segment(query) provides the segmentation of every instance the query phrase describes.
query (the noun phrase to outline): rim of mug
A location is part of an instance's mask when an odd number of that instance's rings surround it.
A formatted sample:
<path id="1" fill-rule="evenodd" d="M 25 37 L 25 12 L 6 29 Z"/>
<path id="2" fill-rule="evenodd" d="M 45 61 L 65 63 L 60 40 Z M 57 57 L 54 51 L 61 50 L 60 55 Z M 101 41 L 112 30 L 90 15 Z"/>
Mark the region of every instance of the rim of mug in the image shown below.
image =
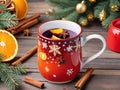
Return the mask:
<path id="1" fill-rule="evenodd" d="M 44 22 L 39 25 L 37 30 L 38 34 L 38 38 L 39 36 L 47 40 L 52 41 L 67 41 L 72 40 L 80 36 L 82 32 L 82 27 L 77 23 L 72 21 L 64 20 L 52 20 Z M 78 34 L 69 38 L 57 40 L 53 40 L 42 35 L 39 28 L 41 27 L 39 26 L 43 26 L 42 25 L 49 22 L 53 22 L 54 21 L 64 21 L 71 22 L 79 26 L 81 30 Z"/>
<path id="2" fill-rule="evenodd" d="M 115 26 L 114 27 L 118 29 L 116 30 L 120 30 L 120 28 L 118 28 L 115 24 L 119 21 L 120 23 L 120 18 L 116 18 L 118 19 L 113 20 L 111 24 L 113 25 L 111 26 Z"/>

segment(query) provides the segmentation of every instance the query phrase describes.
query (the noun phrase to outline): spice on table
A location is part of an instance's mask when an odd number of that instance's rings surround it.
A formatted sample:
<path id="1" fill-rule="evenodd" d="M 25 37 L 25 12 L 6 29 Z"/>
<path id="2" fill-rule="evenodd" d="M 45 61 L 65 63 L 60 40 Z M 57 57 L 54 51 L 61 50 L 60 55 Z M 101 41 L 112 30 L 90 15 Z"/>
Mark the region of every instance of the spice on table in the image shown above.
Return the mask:
<path id="1" fill-rule="evenodd" d="M 84 75 L 81 77 L 75 85 L 75 88 L 79 89 L 83 88 L 82 87 L 88 79 L 89 78 L 91 74 L 94 70 L 93 68 L 88 68 Z"/>
<path id="2" fill-rule="evenodd" d="M 25 29 L 24 32 L 24 36 L 30 36 L 31 34 L 30 30 L 29 29 Z"/>
<path id="3" fill-rule="evenodd" d="M 23 62 L 24 61 L 35 53 L 37 52 L 37 46 L 34 47 L 27 52 L 20 58 L 11 64 L 13 65 L 13 66 L 18 64 L 19 63 Z"/>
<path id="4" fill-rule="evenodd" d="M 27 75 L 24 79 L 24 82 L 28 83 L 32 85 L 42 89 L 43 87 L 44 89 L 44 83 L 34 79 L 28 76 Z"/>

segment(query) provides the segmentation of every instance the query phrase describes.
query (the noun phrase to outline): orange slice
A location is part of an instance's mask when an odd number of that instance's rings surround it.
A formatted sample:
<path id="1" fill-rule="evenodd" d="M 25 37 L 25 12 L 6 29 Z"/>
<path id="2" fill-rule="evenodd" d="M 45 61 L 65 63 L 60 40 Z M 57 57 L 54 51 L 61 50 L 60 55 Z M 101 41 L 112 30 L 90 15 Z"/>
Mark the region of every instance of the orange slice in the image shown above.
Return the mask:
<path id="1" fill-rule="evenodd" d="M 18 19 L 20 20 L 25 18 L 28 12 L 28 5 L 26 0 L 12 0 L 13 2 L 13 4 L 15 8 L 15 12 Z"/>
<path id="2" fill-rule="evenodd" d="M 4 56 L 5 56 L 3 60 L 1 61 L 6 62 L 7 62 L 11 60 L 17 55 L 18 49 L 18 44 L 16 39 L 12 34 L 5 30 L 1 30 L 0 28 L 0 54 Z"/>
<path id="3" fill-rule="evenodd" d="M 59 38 L 54 35 L 52 35 L 51 39 L 54 40 L 60 40 L 60 38 Z"/>
<path id="4" fill-rule="evenodd" d="M 53 29 L 49 31 L 54 34 L 59 34 L 63 32 L 63 29 L 61 28 L 56 28 L 58 29 Z"/>

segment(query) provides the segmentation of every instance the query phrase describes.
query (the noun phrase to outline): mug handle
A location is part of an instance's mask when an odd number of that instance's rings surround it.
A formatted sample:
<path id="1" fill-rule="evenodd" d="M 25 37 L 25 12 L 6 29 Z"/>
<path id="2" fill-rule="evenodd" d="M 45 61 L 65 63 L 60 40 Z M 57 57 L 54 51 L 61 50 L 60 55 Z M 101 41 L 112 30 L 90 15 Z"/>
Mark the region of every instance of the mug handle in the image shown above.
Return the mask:
<path id="1" fill-rule="evenodd" d="M 85 39 L 81 38 L 81 46 L 83 47 L 89 40 L 94 39 L 98 39 L 102 42 L 103 46 L 101 50 L 95 54 L 91 56 L 86 60 L 82 60 L 81 65 L 81 69 L 82 69 L 84 65 L 85 65 L 99 56 L 103 53 L 106 48 L 106 42 L 103 36 L 96 34 L 91 34 L 93 35 L 88 35 Z"/>

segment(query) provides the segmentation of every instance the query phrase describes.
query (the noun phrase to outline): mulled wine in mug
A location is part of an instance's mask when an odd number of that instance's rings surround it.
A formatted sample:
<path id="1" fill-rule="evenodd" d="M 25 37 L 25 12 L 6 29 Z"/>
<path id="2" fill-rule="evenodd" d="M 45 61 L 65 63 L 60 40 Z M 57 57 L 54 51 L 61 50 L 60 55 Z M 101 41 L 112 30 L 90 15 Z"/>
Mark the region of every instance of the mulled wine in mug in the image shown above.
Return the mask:
<path id="1" fill-rule="evenodd" d="M 120 18 L 118 18 L 112 21 L 108 30 L 107 43 L 107 45 L 109 49 L 115 52 L 120 53 Z"/>
<path id="2" fill-rule="evenodd" d="M 38 31 L 38 67 L 41 74 L 44 78 L 51 82 L 58 83 L 64 83 L 68 82 L 72 80 L 76 77 L 80 70 L 85 65 L 99 56 L 103 53 L 106 47 L 106 43 L 104 38 L 101 35 L 95 34 L 90 35 L 83 39 L 81 36 L 82 32 L 82 29 L 80 25 L 71 21 L 57 20 L 53 20 L 55 21 L 49 21 L 44 23 L 39 26 Z M 82 48 L 87 42 L 88 41 L 92 39 L 99 39 L 103 44 L 103 46 L 101 50 L 99 51 L 94 55 L 90 57 L 86 60 L 82 60 Z M 52 34 L 54 33 L 55 35 Z M 57 31 L 58 29 L 58 33 Z"/>

